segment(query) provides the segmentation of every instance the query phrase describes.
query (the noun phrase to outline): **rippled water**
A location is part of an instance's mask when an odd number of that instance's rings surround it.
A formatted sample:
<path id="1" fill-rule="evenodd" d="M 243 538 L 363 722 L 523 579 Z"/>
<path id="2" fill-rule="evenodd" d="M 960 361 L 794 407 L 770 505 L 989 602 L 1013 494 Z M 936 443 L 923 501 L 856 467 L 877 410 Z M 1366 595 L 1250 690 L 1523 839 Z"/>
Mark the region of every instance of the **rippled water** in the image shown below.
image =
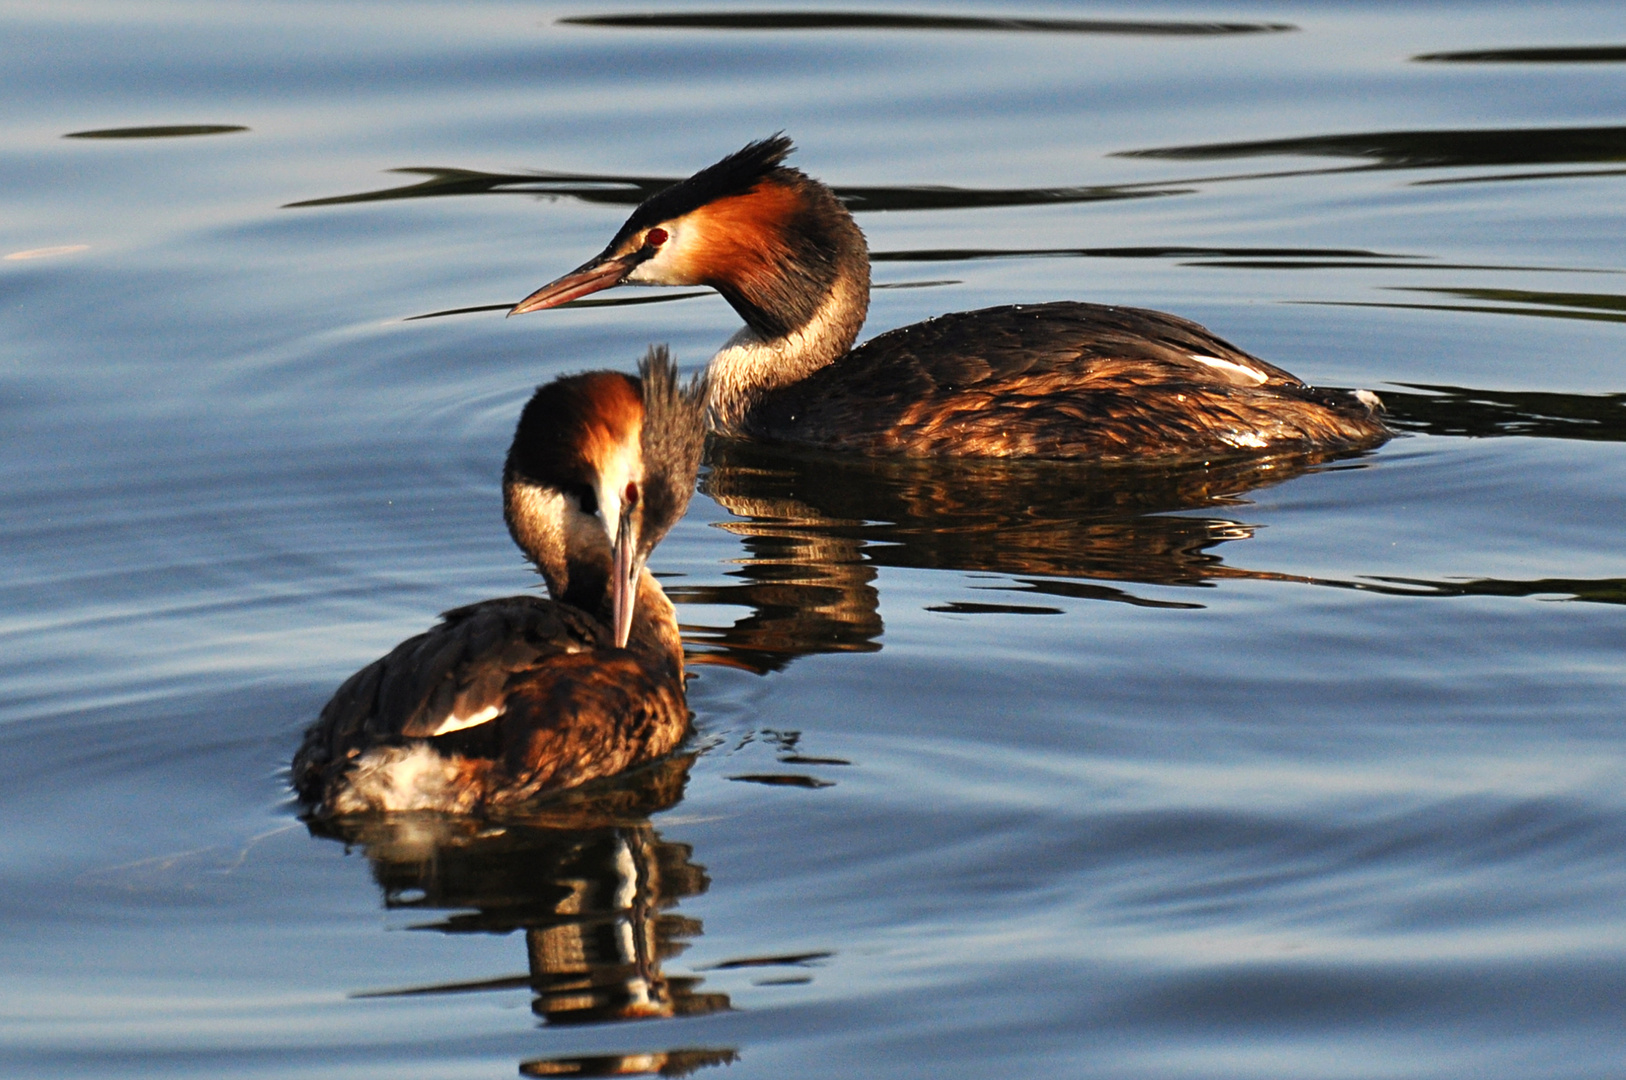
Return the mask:
<path id="1" fill-rule="evenodd" d="M 1626 1059 L 1626 663 L 1626 301 L 1620 208 L 1626 167 L 1626 28 L 1612 4 L 681 7 L 543 3 L 235 3 L 222 1 L 1 8 L 0 540 L 0 808 L 0 1071 L 16 1076 L 493 1076 L 540 1075 L 1303 1077 L 1619 1075 Z M 1404 437 L 1354 460 L 1249 462 L 1187 470 L 887 463 L 719 447 L 687 518 L 655 555 L 690 641 L 697 734 L 688 755 L 505 828 L 413 818 L 309 830 L 287 797 L 284 769 L 302 730 L 343 677 L 452 606 L 533 586 L 500 521 L 499 462 L 528 389 L 560 371 L 631 364 L 655 340 L 695 368 L 738 324 L 719 297 L 620 290 L 599 303 L 505 321 L 501 309 L 597 250 L 641 197 L 752 139 L 783 129 L 801 145 L 794 162 L 846 196 L 877 254 L 869 334 L 947 310 L 1067 297 L 1176 310 L 1317 384 L 1377 389 Z"/>

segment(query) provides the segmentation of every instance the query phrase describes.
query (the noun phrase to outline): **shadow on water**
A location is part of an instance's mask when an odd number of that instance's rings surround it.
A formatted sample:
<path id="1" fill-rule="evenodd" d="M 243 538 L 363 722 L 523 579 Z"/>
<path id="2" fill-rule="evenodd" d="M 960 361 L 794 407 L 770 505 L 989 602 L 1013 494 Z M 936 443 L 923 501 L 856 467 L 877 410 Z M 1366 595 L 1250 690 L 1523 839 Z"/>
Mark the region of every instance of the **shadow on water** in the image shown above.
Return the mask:
<path id="1" fill-rule="evenodd" d="M 1173 37 L 1203 37 L 1295 31 L 1296 25 L 1273 23 L 1228 23 L 1161 20 L 1151 21 L 1017 18 L 912 14 L 891 12 L 785 11 L 718 11 L 569 17 L 558 20 L 558 24 L 621 29 L 680 29 L 770 31 L 826 30 L 881 30 L 1113 35 Z"/>
<path id="2" fill-rule="evenodd" d="M 569 792 L 518 818 L 498 822 L 431 814 L 373 815 L 310 823 L 311 832 L 361 848 L 389 910 L 437 913 L 413 928 L 452 934 L 524 934 L 527 972 L 479 980 L 357 992 L 354 997 L 416 997 L 530 989 L 534 1014 L 548 1024 L 577 1024 L 702 1015 L 731 1008 L 727 994 L 702 992 L 700 977 L 667 975 L 661 967 L 704 931 L 699 921 L 672 912 L 682 899 L 706 892 L 710 881 L 687 845 L 664 840 L 648 818 L 681 802 L 693 755 L 685 755 L 610 781 Z M 526 1061 L 520 1067 L 522 1075 L 684 1075 L 704 1066 L 730 1063 L 738 1057 L 734 1048 L 685 1048 L 664 1051 Z"/>
<path id="3" fill-rule="evenodd" d="M 1595 603 L 1626 604 L 1626 579 L 1541 579 L 1519 580 L 1477 579 L 1438 581 L 1397 577 L 1376 577 L 1361 585 L 1364 590 L 1402 596 L 1461 597 L 1471 596 L 1521 598 L 1545 597 L 1557 600 L 1571 600 Z"/>
<path id="4" fill-rule="evenodd" d="M 138 139 L 183 137 L 245 132 L 250 131 L 248 127 L 237 125 L 172 125 L 89 130 L 64 134 L 62 138 L 79 139 Z"/>
<path id="5" fill-rule="evenodd" d="M 1626 126 L 1373 132 L 1119 151 L 1117 157 L 1176 160 L 1224 160 L 1282 156 L 1354 158 L 1358 164 L 1325 168 L 1272 171 L 1109 185 L 1062 185 L 1036 188 L 974 189 L 938 185 L 836 186 L 835 192 L 854 212 L 922 210 L 940 211 L 1069 204 L 1194 194 L 1206 184 L 1364 171 L 1626 163 Z M 1339 248 L 1221 248 L 1161 246 L 1105 248 L 930 249 L 871 253 L 872 262 L 922 262 L 1020 258 L 1153 258 L 1212 268 L 1269 270 L 1392 268 L 1447 270 L 1614 273 L 1610 269 L 1442 263 L 1422 255 Z M 284 208 L 306 208 L 403 199 L 495 194 L 520 194 L 632 208 L 683 178 L 541 172 L 500 174 L 456 168 L 406 167 L 392 172 L 427 178 L 413 184 L 287 203 Z M 1415 186 L 1601 176 L 1626 172 L 1626 167 L 1455 176 L 1412 181 Z M 418 316 L 425 317 L 498 309 L 498 304 Z"/>
<path id="6" fill-rule="evenodd" d="M 584 298 L 570 301 L 558 307 L 618 307 L 675 302 L 714 294 L 711 289 L 697 291 L 665 291 L 649 295 L 633 295 L 604 298 Z M 509 312 L 516 302 L 505 302 L 440 310 L 403 317 L 402 322 L 409 322 L 487 312 Z"/>
<path id="7" fill-rule="evenodd" d="M 1056 258 L 1167 259 L 1181 266 L 1234 269 L 1281 270 L 1371 268 L 1536 273 L 1618 274 L 1622 271 L 1600 268 L 1440 263 L 1425 255 L 1384 253 L 1358 249 L 1167 247 L 984 249 L 921 249 L 870 253 L 870 263 L 961 262 L 1006 259 Z M 1339 301 L 1286 301 L 1321 306 L 1354 306 L 1538 315 L 1599 321 L 1626 321 L 1626 312 L 1613 313 L 1623 299 L 1609 294 L 1580 294 L 1488 289 L 1437 289 L 1396 287 L 1396 291 L 1432 292 L 1478 299 L 1521 301 L 1538 307 L 1521 307 Z M 710 289 L 695 291 L 663 291 L 653 296 L 634 290 L 626 294 L 571 300 L 560 307 L 616 307 L 675 302 L 713 294 Z M 513 303 L 493 303 L 430 312 L 404 317 L 405 322 L 487 312 L 508 312 Z M 907 289 L 959 284 L 954 280 L 874 282 L 871 290 Z"/>
<path id="8" fill-rule="evenodd" d="M 1370 250 L 1262 247 L 1216 248 L 1181 246 L 1148 247 L 964 249 L 919 249 L 870 253 L 871 264 L 951 262 L 1044 258 L 1166 259 L 1186 267 L 1269 270 L 1375 268 L 1536 273 L 1617 274 L 1621 271 L 1599 268 L 1440 263 L 1425 255 L 1374 252 Z M 1626 321 L 1626 312 L 1613 313 L 1623 299 L 1609 294 L 1579 294 L 1487 289 L 1395 288 L 1399 291 L 1432 292 L 1479 299 L 1520 301 L 1537 307 L 1521 307 L 1339 301 L 1287 301 L 1322 306 L 1360 306 L 1535 315 L 1609 321 Z M 664 291 L 651 295 L 635 288 L 623 295 L 596 296 L 569 301 L 560 307 L 616 307 L 675 302 L 713 294 L 712 290 Z M 514 304 L 507 302 L 446 309 L 404 317 L 403 322 L 489 312 L 507 312 Z M 872 290 L 926 288 L 960 283 L 952 280 L 872 283 Z"/>
<path id="9" fill-rule="evenodd" d="M 1565 46 L 1511 48 L 1444 52 L 1417 55 L 1410 59 L 1419 62 L 1474 63 L 1604 63 L 1626 62 L 1626 46 L 1619 45 Z"/>
<path id="10" fill-rule="evenodd" d="M 1425 384 L 1397 384 L 1422 393 L 1385 389 L 1382 396 L 1389 410 L 1388 423 L 1402 430 L 1438 435 L 1478 437 L 1526 436 L 1587 441 L 1626 442 L 1626 393 L 1588 395 L 1525 391 L 1490 391 Z"/>
<path id="11" fill-rule="evenodd" d="M 1626 126 L 1601 127 L 1402 131 L 1328 135 L 1272 140 L 1192 145 L 1118 152 L 1115 156 L 1183 160 L 1227 160 L 1258 157 L 1291 156 L 1355 158 L 1370 161 L 1369 168 L 1394 169 L 1611 162 L 1626 161 Z"/>
<path id="12" fill-rule="evenodd" d="M 1331 168 L 1206 177 L 1165 182 L 1184 185 L 1327 174 L 1336 172 L 1496 167 L 1514 165 L 1602 164 L 1626 162 L 1626 126 L 1487 129 L 1371 132 L 1119 151 L 1114 157 L 1210 161 L 1268 157 L 1329 157 L 1361 160 L 1361 164 Z M 1416 186 L 1463 183 L 1614 175 L 1626 170 L 1615 168 L 1561 172 L 1549 171 L 1413 181 Z"/>
<path id="13" fill-rule="evenodd" d="M 1626 296 L 1614 294 L 1564 293 L 1513 289 L 1393 287 L 1391 291 L 1443 295 L 1481 303 L 1442 303 L 1362 301 L 1292 301 L 1320 306 L 1369 307 L 1390 309 L 1451 311 L 1484 314 L 1499 314 L 1609 322 L 1626 322 Z"/>
<path id="14" fill-rule="evenodd" d="M 853 210 L 948 210 L 1065 204 L 1194 194 L 1204 184 L 1366 171 L 1626 163 L 1626 126 L 1598 127 L 1368 132 L 1116 151 L 1113 157 L 1189 161 L 1214 161 L 1269 157 L 1327 157 L 1359 160 L 1357 165 L 1217 175 L 1106 185 L 1059 185 L 1039 188 L 975 189 L 936 185 L 833 186 L 833 190 Z M 630 207 L 684 178 L 550 172 L 494 173 L 451 167 L 397 167 L 392 173 L 425 177 L 420 182 L 382 189 L 296 201 L 283 206 L 288 209 L 403 199 L 492 194 L 514 194 L 571 198 L 594 204 Z M 1550 171 L 1414 181 L 1418 185 L 1617 174 L 1622 169 L 1592 169 L 1575 172 Z"/>
<path id="15" fill-rule="evenodd" d="M 986 248 L 923 249 L 870 253 L 871 263 L 960 261 L 1045 258 L 1167 259 L 1181 266 L 1239 269 L 1278 269 L 1393 268 L 1409 270 L 1461 270 L 1611 274 L 1620 272 L 1608 269 L 1541 266 L 1440 263 L 1428 255 L 1378 252 L 1364 249 L 1256 247 L 1139 246 L 1135 247 L 990 249 Z"/>
<path id="16" fill-rule="evenodd" d="M 1385 168 L 1412 168 L 1550 160 L 1546 158 L 1489 155 L 1480 160 L 1443 146 L 1432 151 L 1370 145 L 1362 140 L 1411 139 L 1420 147 L 1436 136 L 1470 135 L 1489 142 L 1518 132 L 1445 132 L 1323 138 L 1125 152 L 1121 156 L 1167 157 L 1236 156 L 1271 153 L 1393 154 L 1382 163 L 1339 168 L 1209 177 L 1172 182 L 1058 186 L 1008 189 L 974 189 L 937 185 L 838 186 L 834 190 L 853 212 L 966 210 L 1083 203 L 1194 194 L 1205 183 Z M 1599 268 L 1441 263 L 1426 255 L 1341 248 L 1223 247 L 1162 245 L 1122 247 L 950 248 L 871 252 L 871 263 L 1044 258 L 1167 259 L 1185 266 L 1255 269 L 1399 268 L 1438 270 L 1615 273 Z M 403 167 L 390 172 L 427 178 L 414 184 L 287 203 L 286 210 L 394 200 L 500 194 L 572 199 L 592 204 L 632 208 L 683 178 L 556 173 L 491 173 L 457 168 Z M 1607 152 L 1626 160 L 1626 128 L 1588 130 L 1613 133 L 1615 141 L 1593 158 L 1553 156 L 1550 161 L 1609 160 Z M 499 309 L 501 304 L 416 315 L 416 319 Z M 574 301 L 582 305 L 662 302 L 648 298 Z M 1419 181 L 1420 185 L 1518 178 L 1493 176 Z M 1530 176 L 1543 179 L 1574 174 L 1545 172 Z"/>
<path id="17" fill-rule="evenodd" d="M 616 176 L 543 172 L 503 174 L 443 167 L 406 167 L 389 170 L 398 174 L 427 177 L 418 183 L 371 191 L 285 203 L 284 210 L 389 200 L 494 194 L 516 194 L 575 199 L 591 204 L 635 207 L 652 195 L 680 181 L 685 177 Z M 972 189 L 931 185 L 905 186 L 835 187 L 836 194 L 854 210 L 934 210 L 1023 206 L 1101 201 L 1189 194 L 1189 190 L 1180 190 L 1140 185 L 1067 186 L 1025 189 Z"/>
<path id="18" fill-rule="evenodd" d="M 1380 262 L 1384 265 L 1412 265 L 1428 256 L 1408 254 L 1389 254 L 1365 249 L 1257 247 L 1208 247 L 1173 245 L 1154 246 L 1061 248 L 956 248 L 922 249 L 870 253 L 871 262 L 910 262 L 965 261 L 1018 258 L 1208 259 L 1216 258 L 1358 260 Z"/>
<path id="19" fill-rule="evenodd" d="M 1219 546 L 1252 538 L 1259 527 L 1243 518 L 1249 492 L 1321 469 L 1367 467 L 1362 457 L 1283 455 L 1173 467 L 1105 466 L 1061 462 L 889 459 L 801 452 L 732 440 L 713 440 L 701 490 L 737 518 L 717 526 L 740 537 L 745 551 L 727 585 L 667 585 L 672 600 L 694 607 L 744 608 L 748 613 L 726 627 L 690 622 L 682 628 L 693 661 L 766 672 L 781 669 L 800 655 L 879 650 L 884 629 L 876 580 L 881 566 L 989 574 L 989 602 L 955 601 L 931 609 L 965 615 L 1000 614 L 1055 615 L 1063 609 L 1036 601 L 1049 597 L 1163 608 L 1202 608 L 1194 598 L 1146 597 L 1131 586 L 1207 588 L 1225 580 L 1276 581 L 1419 597 L 1538 596 L 1602 603 L 1626 603 L 1626 583 L 1615 579 L 1506 581 L 1472 577 L 1435 581 L 1362 576 L 1340 581 L 1229 565 Z M 1385 390 L 1389 422 L 1400 431 L 1431 435 L 1510 436 L 1626 441 L 1626 394 L 1597 396 L 1538 393 L 1492 393 L 1452 387 L 1416 386 L 1413 392 Z"/>

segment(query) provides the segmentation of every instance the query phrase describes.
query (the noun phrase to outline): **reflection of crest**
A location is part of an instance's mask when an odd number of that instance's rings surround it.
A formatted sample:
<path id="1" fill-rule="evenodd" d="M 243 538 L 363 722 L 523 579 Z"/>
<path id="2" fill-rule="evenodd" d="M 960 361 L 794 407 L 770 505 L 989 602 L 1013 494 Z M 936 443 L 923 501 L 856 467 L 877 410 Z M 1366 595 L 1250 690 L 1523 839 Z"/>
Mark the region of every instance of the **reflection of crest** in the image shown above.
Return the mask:
<path id="1" fill-rule="evenodd" d="M 661 966 L 703 931 L 700 922 L 672 912 L 682 898 L 703 893 L 710 883 L 687 845 L 663 840 L 647 817 L 680 800 L 692 757 L 686 756 L 604 783 L 573 791 L 518 820 L 495 822 L 435 814 L 369 815 L 312 823 L 311 829 L 363 848 L 389 909 L 448 913 L 416 927 L 450 933 L 525 933 L 528 970 L 525 975 L 364 993 L 368 998 L 531 988 L 533 1013 L 552 1025 L 703 1014 L 729 1008 L 727 995 L 699 992 L 700 977 L 667 977 Z M 528 1062 L 527 1075 L 622 1075 L 650 1071 L 673 1076 L 734 1058 L 732 1049 L 685 1049 L 617 1057 Z"/>

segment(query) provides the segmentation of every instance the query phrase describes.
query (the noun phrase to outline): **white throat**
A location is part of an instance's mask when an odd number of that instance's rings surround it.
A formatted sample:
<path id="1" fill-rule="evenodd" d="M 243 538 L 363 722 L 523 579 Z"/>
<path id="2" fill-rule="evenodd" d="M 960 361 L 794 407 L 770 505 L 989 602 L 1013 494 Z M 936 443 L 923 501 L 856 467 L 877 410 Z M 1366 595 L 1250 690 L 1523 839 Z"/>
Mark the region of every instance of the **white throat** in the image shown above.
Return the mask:
<path id="1" fill-rule="evenodd" d="M 803 326 L 785 335 L 765 340 L 748 326 L 733 335 L 708 365 L 708 419 L 713 430 L 722 434 L 742 434 L 742 426 L 751 408 L 768 392 L 799 381 L 847 353 L 861 328 L 868 302 L 868 285 L 843 276 L 838 279 L 816 312 Z"/>

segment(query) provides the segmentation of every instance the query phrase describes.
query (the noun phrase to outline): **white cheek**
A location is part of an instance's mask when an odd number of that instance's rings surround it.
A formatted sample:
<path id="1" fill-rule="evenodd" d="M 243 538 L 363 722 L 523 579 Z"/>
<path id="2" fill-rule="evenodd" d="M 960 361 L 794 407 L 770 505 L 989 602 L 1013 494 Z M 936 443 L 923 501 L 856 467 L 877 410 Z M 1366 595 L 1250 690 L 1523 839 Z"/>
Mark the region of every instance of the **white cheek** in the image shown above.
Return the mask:
<path id="1" fill-rule="evenodd" d="M 637 266 L 624 280 L 631 283 L 665 285 L 699 285 L 691 268 L 692 261 L 688 254 L 691 245 L 703 244 L 702 230 L 692 221 L 677 221 L 663 225 L 668 237 L 666 241 L 654 255 Z"/>
<path id="2" fill-rule="evenodd" d="M 675 253 L 673 244 L 669 243 L 652 257 L 637 266 L 625 279 L 627 283 L 661 285 L 688 285 L 699 284 L 681 265 L 683 261 Z"/>

